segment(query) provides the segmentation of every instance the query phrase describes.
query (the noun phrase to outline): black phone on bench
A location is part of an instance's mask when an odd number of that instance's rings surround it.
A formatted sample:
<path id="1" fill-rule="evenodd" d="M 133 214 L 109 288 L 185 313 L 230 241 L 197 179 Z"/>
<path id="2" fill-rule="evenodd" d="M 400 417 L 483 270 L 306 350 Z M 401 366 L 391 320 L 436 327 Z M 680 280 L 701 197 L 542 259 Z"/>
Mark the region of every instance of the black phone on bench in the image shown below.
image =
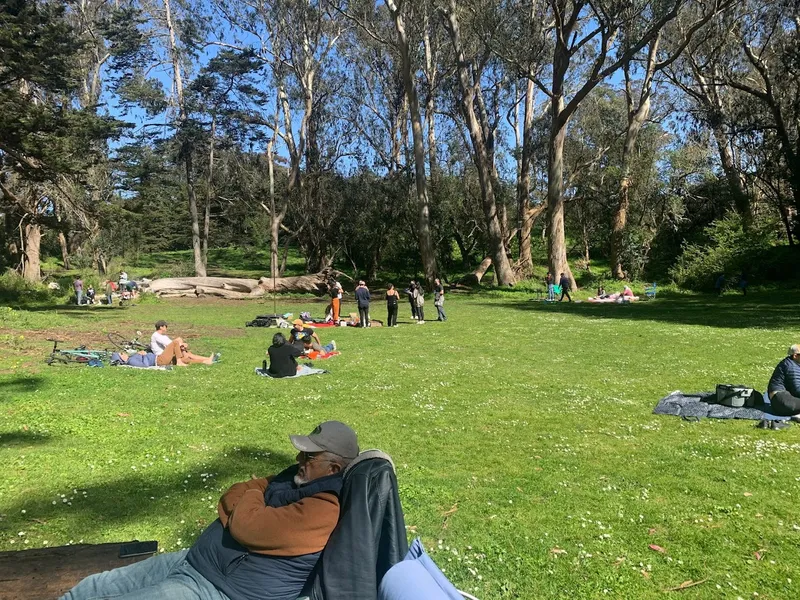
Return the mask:
<path id="1" fill-rule="evenodd" d="M 119 552 L 119 558 L 125 558 L 148 555 L 155 554 L 158 549 L 158 541 L 146 541 L 142 542 L 138 541 L 134 541 L 129 543 L 121 544 Z"/>

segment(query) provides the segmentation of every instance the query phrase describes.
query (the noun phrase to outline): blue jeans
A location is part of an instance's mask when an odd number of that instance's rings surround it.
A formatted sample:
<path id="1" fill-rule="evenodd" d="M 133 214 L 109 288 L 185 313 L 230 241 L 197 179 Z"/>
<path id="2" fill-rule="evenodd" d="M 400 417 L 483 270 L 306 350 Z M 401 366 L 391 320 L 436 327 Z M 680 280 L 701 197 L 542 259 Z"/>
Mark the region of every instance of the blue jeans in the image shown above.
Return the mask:
<path id="1" fill-rule="evenodd" d="M 443 305 L 436 305 L 436 307 L 438 315 L 438 320 L 441 321 L 446 321 L 447 319 L 445 312 L 443 308 Z"/>
<path id="2" fill-rule="evenodd" d="M 322 348 L 325 353 L 329 353 L 334 351 L 335 349 L 334 345 L 331 343 L 324 345 Z"/>
<path id="3" fill-rule="evenodd" d="M 111 294 L 107 294 L 106 297 L 108 306 L 109 304 L 110 306 L 113 302 L 112 301 L 112 296 Z"/>
<path id="4" fill-rule="evenodd" d="M 555 295 L 554 288 L 553 284 L 548 284 L 548 300 L 550 301 L 554 301 L 555 299 Z"/>
<path id="5" fill-rule="evenodd" d="M 106 599 L 135 600 L 229 600 L 227 596 L 218 590 L 186 561 L 187 550 L 178 552 L 161 554 L 140 562 L 87 577 L 59 600 L 95 600 Z"/>
<path id="6" fill-rule="evenodd" d="M 77 305 L 81 305 L 82 303 L 83 295 L 83 291 L 81 290 L 76 290 L 77 304 Z"/>

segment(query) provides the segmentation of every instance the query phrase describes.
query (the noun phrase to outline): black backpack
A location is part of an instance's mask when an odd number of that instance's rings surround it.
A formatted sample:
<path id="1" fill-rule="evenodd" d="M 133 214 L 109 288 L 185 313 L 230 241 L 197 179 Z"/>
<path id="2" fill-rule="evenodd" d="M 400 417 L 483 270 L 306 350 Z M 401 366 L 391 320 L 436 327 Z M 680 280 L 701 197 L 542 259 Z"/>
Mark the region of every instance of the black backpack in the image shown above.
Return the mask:
<path id="1" fill-rule="evenodd" d="M 763 402 L 763 396 L 752 388 L 740 385 L 724 384 L 718 384 L 716 387 L 716 403 L 725 406 L 736 408 L 746 407 L 751 408 Z"/>

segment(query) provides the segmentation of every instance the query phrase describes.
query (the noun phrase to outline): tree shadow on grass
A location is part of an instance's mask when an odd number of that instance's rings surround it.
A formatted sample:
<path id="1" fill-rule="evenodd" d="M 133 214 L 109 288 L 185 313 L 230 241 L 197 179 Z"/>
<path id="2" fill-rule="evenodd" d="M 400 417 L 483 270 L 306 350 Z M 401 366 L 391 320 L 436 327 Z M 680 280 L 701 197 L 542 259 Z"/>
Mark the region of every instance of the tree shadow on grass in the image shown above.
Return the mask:
<path id="1" fill-rule="evenodd" d="M 215 456 L 181 465 L 180 471 L 166 477 L 152 477 L 145 468 L 110 482 L 85 486 L 81 484 L 78 473 L 68 489 L 51 491 L 46 495 L 30 495 L 13 506 L 4 507 L 4 513 L 19 515 L 24 509 L 27 518 L 46 523 L 51 520 L 63 521 L 70 530 L 76 532 L 88 543 L 101 539 L 102 534 L 112 528 L 139 528 L 151 518 L 160 519 L 174 505 L 189 502 L 194 506 L 216 505 L 221 493 L 218 487 L 250 479 L 251 474 L 263 477 L 277 473 L 295 462 L 294 456 L 284 452 L 272 452 L 258 447 L 235 447 L 226 449 Z M 216 517 L 203 509 L 203 515 L 209 517 L 206 524 Z"/>
<path id="2" fill-rule="evenodd" d="M 565 314 L 597 319 L 610 319 L 663 322 L 667 323 L 741 329 L 750 328 L 797 328 L 800 324 L 800 310 L 796 294 L 786 294 L 781 296 L 734 296 L 730 297 L 702 296 L 697 297 L 669 296 L 652 301 L 618 304 L 601 304 L 566 302 L 549 303 L 533 300 L 525 302 L 516 301 L 483 303 L 487 308 L 501 306 L 522 311 Z"/>
<path id="3" fill-rule="evenodd" d="M 29 431 L 14 431 L 4 432 L 0 431 L 0 447 L 8 446 L 12 445 L 17 446 L 28 446 L 36 444 L 40 445 L 49 442 L 52 436 L 48 434 Z"/>
<path id="4" fill-rule="evenodd" d="M 7 400 L 12 400 L 15 394 L 28 393 L 33 392 L 47 385 L 47 381 L 45 378 L 36 376 L 28 377 L 17 376 L 9 379 L 0 379 L 0 399 Z"/>
<path id="5" fill-rule="evenodd" d="M 94 306 L 82 305 L 80 306 L 73 304 L 48 303 L 48 304 L 23 305 L 19 307 L 13 307 L 30 312 L 57 312 L 66 316 L 78 318 L 92 316 L 107 316 L 106 313 L 114 314 L 134 308 L 136 304 L 130 304 L 126 306 L 119 306 L 119 304 Z"/>

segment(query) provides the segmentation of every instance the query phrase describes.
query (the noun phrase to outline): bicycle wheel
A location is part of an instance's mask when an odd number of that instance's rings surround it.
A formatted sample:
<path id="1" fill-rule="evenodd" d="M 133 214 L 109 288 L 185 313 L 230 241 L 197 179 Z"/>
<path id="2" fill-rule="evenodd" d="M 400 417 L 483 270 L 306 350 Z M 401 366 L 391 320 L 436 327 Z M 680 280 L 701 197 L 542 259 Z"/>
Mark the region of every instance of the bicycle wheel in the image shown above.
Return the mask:
<path id="1" fill-rule="evenodd" d="M 72 358 L 64 355 L 59 352 L 55 352 L 57 353 L 53 353 L 45 359 L 46 364 L 51 365 L 58 364 L 62 365 L 76 362 Z"/>
<path id="2" fill-rule="evenodd" d="M 134 340 L 130 342 L 131 349 L 132 348 L 138 351 L 150 351 L 150 346 L 147 344 L 142 343 L 136 340 Z"/>
<path id="3" fill-rule="evenodd" d="M 115 332 L 112 332 L 107 335 L 108 340 L 117 348 L 124 351 L 128 349 L 130 345 L 130 341 L 125 338 L 121 335 Z"/>

